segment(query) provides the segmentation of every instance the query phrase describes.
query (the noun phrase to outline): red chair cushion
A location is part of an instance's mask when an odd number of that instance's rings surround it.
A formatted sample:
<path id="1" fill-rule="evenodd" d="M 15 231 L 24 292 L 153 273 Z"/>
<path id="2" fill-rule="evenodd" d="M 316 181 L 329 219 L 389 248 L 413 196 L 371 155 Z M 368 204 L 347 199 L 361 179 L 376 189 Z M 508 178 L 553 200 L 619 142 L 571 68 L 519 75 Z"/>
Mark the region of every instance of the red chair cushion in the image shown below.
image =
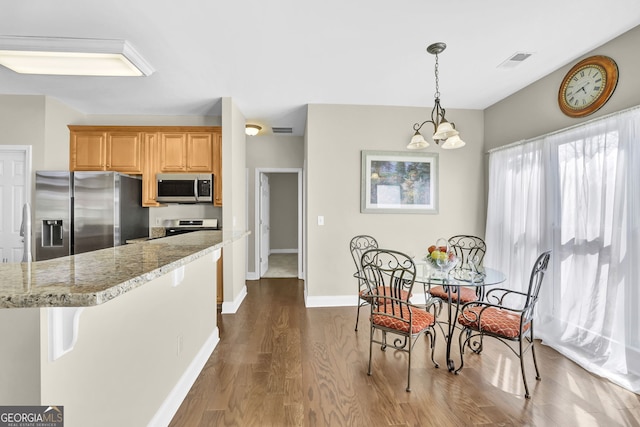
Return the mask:
<path id="1" fill-rule="evenodd" d="M 379 286 L 377 289 L 377 295 L 382 296 L 393 296 L 391 292 L 389 287 L 385 287 Z M 370 303 L 372 302 L 372 298 L 369 292 L 364 290 L 360 292 L 360 298 L 361 298 Z M 400 297 L 403 301 L 407 301 L 411 295 L 406 291 L 400 291 Z M 386 303 L 390 303 L 390 300 L 382 298 L 380 298 L 379 305 L 385 304 Z"/>
<path id="2" fill-rule="evenodd" d="M 435 317 L 430 313 L 424 310 L 412 307 L 411 309 L 412 319 L 411 325 L 409 323 L 410 314 L 409 309 L 405 304 L 402 304 L 402 315 L 397 303 L 392 304 L 386 304 L 381 311 L 399 317 L 406 320 L 397 319 L 388 315 L 374 313 L 371 320 L 376 325 L 396 330 L 407 333 L 411 327 L 411 333 L 416 334 L 426 329 L 435 324 Z"/>
<path id="3" fill-rule="evenodd" d="M 462 325 L 482 332 L 486 332 L 512 339 L 517 338 L 520 334 L 520 321 L 521 315 L 508 310 L 491 307 L 482 310 L 483 306 L 474 306 L 465 308 L 458 318 L 458 322 Z M 524 324 L 523 333 L 529 329 L 530 323 Z"/>
<path id="4" fill-rule="evenodd" d="M 476 301 L 478 298 L 474 289 L 460 286 L 457 290 L 454 286 L 451 290 L 451 300 L 455 303 L 460 296 L 460 302 L 464 303 Z M 443 286 L 433 286 L 428 292 L 434 297 L 436 297 L 446 301 L 449 297 L 448 293 Z"/>

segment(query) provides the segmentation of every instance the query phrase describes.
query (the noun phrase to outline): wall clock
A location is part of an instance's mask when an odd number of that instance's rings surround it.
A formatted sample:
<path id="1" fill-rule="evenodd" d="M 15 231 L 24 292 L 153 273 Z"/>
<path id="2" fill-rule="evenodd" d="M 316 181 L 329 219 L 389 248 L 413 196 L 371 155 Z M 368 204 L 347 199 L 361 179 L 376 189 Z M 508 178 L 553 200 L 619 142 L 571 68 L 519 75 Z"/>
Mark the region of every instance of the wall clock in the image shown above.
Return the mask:
<path id="1" fill-rule="evenodd" d="M 558 101 L 561 111 L 569 117 L 582 117 L 592 114 L 606 103 L 615 90 L 618 80 L 618 68 L 616 62 L 608 56 L 597 55 L 583 59 L 572 67 L 562 80 L 558 95 Z"/>

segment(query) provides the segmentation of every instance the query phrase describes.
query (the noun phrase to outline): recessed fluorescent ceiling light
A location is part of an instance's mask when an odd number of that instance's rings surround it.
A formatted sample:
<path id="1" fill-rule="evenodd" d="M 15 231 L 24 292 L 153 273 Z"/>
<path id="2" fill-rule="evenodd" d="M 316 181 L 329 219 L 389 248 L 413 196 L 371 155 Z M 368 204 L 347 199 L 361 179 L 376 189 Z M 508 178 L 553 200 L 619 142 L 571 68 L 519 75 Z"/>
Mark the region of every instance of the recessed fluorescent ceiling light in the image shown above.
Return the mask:
<path id="1" fill-rule="evenodd" d="M 18 73 L 27 74 L 100 76 L 149 76 L 155 71 L 148 62 L 125 40 L 114 40 L 7 36 L 0 36 L 0 64 Z"/>

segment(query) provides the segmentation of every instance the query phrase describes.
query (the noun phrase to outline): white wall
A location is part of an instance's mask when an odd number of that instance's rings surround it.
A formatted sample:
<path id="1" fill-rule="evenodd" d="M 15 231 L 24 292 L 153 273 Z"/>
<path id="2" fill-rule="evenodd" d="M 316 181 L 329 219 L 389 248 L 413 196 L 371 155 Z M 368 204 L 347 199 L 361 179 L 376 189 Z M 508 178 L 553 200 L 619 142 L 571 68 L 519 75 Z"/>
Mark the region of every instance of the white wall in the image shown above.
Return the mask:
<path id="1" fill-rule="evenodd" d="M 0 144 L 5 145 L 31 145 L 33 158 L 32 162 L 34 170 L 43 168 L 45 164 L 45 152 L 44 148 L 45 140 L 44 132 L 45 118 L 45 96 L 0 95 L 0 128 L 2 131 L 0 134 Z"/>
<path id="2" fill-rule="evenodd" d="M 46 103 L 44 133 L 44 162 L 43 167 L 37 169 L 56 170 L 69 170 L 70 133 L 67 125 L 82 119 L 84 115 L 53 98 L 47 96 Z"/>
<path id="3" fill-rule="evenodd" d="M 425 120 L 430 114 L 432 106 L 421 108 L 369 106 L 309 105 L 305 146 L 306 178 L 305 184 L 307 233 L 306 246 L 306 284 L 308 297 L 322 305 L 328 305 L 339 300 L 336 296 L 352 297 L 357 286 L 352 276 L 354 269 L 348 248 L 350 239 L 356 234 L 371 234 L 377 238 L 381 246 L 396 249 L 418 256 L 424 255 L 427 247 L 441 237 L 448 237 L 455 234 L 472 234 L 484 236 L 486 210 L 484 196 L 484 176 L 483 111 L 447 109 L 447 118 L 455 123 L 467 145 L 463 149 L 447 151 L 432 144 L 426 151 L 439 153 L 439 214 L 360 214 L 361 150 L 404 151 L 413 133 L 412 124 Z M 317 226 L 318 215 L 324 216 L 325 226 Z"/>
<path id="4" fill-rule="evenodd" d="M 231 236 L 247 230 L 247 203 L 246 199 L 247 189 L 245 118 L 230 98 L 222 98 L 222 131 L 223 185 L 223 214 L 224 220 L 223 235 L 225 240 L 232 238 Z M 222 311 L 226 313 L 235 312 L 246 294 L 246 237 L 236 240 L 223 250 L 223 279 L 224 285 Z"/>
<path id="5" fill-rule="evenodd" d="M 42 394 L 40 405 L 61 404 L 65 406 L 65 423 L 68 427 L 129 425 L 134 426 L 147 426 L 156 414 L 164 411 L 163 405 L 170 396 L 184 386 L 188 389 L 192 384 L 180 384 L 187 377 L 195 379 L 200 367 L 193 373 L 191 363 L 205 351 L 205 361 L 218 339 L 216 316 L 216 261 L 212 252 L 185 265 L 183 281 L 175 287 L 173 272 L 163 275 L 126 294 L 100 305 L 84 308 L 79 318 L 77 342 L 70 352 L 53 361 L 48 358 L 49 329 L 47 309 L 41 309 L 40 349 Z"/>
<path id="6" fill-rule="evenodd" d="M 2 405 L 40 405 L 40 396 L 41 392 L 40 381 L 40 310 L 36 308 L 12 309 L 2 308 L 0 312 L 0 335 L 3 345 L 0 354 L 0 401 Z"/>

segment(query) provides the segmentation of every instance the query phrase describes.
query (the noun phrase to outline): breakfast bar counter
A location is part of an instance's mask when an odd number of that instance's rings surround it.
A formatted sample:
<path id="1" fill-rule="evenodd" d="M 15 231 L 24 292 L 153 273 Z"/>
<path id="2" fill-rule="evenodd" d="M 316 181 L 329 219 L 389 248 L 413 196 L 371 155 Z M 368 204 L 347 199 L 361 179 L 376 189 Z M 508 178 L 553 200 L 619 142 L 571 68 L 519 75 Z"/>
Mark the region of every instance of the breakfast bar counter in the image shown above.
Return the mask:
<path id="1" fill-rule="evenodd" d="M 64 425 L 68 427 L 110 427 L 114 425 L 167 425 L 220 340 L 217 324 L 217 283 L 218 261 L 224 248 L 232 259 L 233 250 L 249 232 L 243 231 L 223 235 L 223 231 L 198 231 L 190 233 L 139 242 L 72 256 L 37 262 L 0 265 L 0 341 L 4 343 L 0 358 L 0 402 L 5 405 L 59 406 L 64 408 Z"/>
<path id="2" fill-rule="evenodd" d="M 152 280 L 208 254 L 231 242 L 223 241 L 222 231 L 200 231 L 197 232 L 151 240 L 50 260 L 15 264 L 0 264 L 0 308 L 71 307 L 83 307 L 99 305 L 139 287 Z"/>

